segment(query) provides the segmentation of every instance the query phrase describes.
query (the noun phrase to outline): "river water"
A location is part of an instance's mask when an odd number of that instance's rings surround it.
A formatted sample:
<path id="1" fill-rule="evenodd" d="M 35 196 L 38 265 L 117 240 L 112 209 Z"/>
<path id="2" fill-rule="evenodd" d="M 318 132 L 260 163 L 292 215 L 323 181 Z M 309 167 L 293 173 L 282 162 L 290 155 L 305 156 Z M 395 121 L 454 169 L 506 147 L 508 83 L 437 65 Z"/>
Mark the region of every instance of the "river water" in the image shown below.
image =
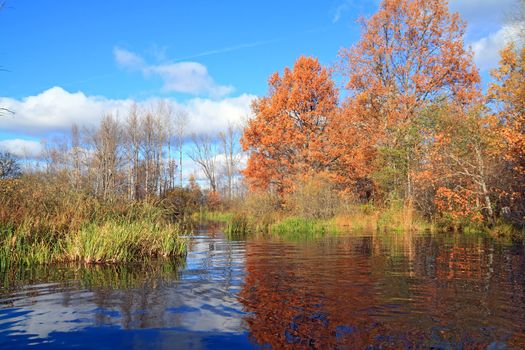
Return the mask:
<path id="1" fill-rule="evenodd" d="M 192 238 L 187 258 L 181 261 L 153 262 L 132 266 L 52 266 L 3 273 L 0 289 L 0 349 L 34 348 L 39 349 L 73 348 L 78 349 L 188 348 L 193 349 L 285 348 L 350 349 L 428 348 L 441 349 L 525 349 L 525 268 L 524 247 L 475 236 L 411 234 L 371 234 L 330 236 L 302 242 L 281 241 L 267 238 L 251 238 L 244 241 L 229 241 L 216 229 L 198 230 Z"/>

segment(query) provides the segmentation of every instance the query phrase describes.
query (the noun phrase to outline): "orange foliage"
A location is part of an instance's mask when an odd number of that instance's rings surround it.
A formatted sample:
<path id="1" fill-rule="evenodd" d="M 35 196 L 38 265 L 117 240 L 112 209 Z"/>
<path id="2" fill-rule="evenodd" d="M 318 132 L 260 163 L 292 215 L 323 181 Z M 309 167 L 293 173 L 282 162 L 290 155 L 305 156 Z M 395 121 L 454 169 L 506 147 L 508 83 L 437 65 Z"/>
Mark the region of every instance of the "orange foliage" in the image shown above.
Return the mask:
<path id="1" fill-rule="evenodd" d="M 511 45 L 501 51 L 501 56 L 500 67 L 491 73 L 496 81 L 490 87 L 489 97 L 497 104 L 498 109 L 497 114 L 504 126 L 502 131 L 507 140 L 508 147 L 506 156 L 510 160 L 516 161 L 517 171 L 525 174 L 525 46 L 518 50 L 512 45 Z"/>
<path id="2" fill-rule="evenodd" d="M 494 177 L 497 172 L 500 143 L 497 121 L 490 115 L 485 113 L 483 106 L 474 107 L 466 114 L 460 107 L 447 105 L 439 108 L 434 112 L 434 139 L 428 148 L 428 159 L 424 167 L 429 174 L 431 183 L 436 187 L 435 203 L 439 212 L 448 214 L 453 220 L 470 218 L 476 220 L 488 219 L 492 221 L 494 214 Z"/>
<path id="3" fill-rule="evenodd" d="M 442 0 L 384 0 L 381 4 L 378 12 L 364 23 L 365 30 L 359 43 L 350 49 L 342 50 L 340 54 L 344 63 L 342 69 L 348 79 L 347 87 L 352 93 L 351 100 L 359 104 L 366 104 L 368 109 L 379 113 L 385 126 L 404 121 L 436 99 L 447 97 L 467 104 L 480 95 L 477 84 L 480 80 L 477 70 L 472 62 L 472 53 L 465 50 L 463 42 L 464 24 L 459 18 L 458 14 L 449 14 L 447 2 Z"/>
<path id="4" fill-rule="evenodd" d="M 525 45 L 518 49 L 512 44 L 501 51 L 500 67 L 492 72 L 495 81 L 490 85 L 488 98 L 495 104 L 496 115 L 501 123 L 501 135 L 503 139 L 503 157 L 508 163 L 511 170 L 510 181 L 502 191 L 503 195 L 507 200 L 506 204 L 515 212 L 520 213 L 522 221 L 525 214 L 525 169 Z"/>
<path id="5" fill-rule="evenodd" d="M 360 149 L 364 159 L 374 158 L 378 149 L 386 147 L 400 150 L 399 156 L 406 167 L 404 177 L 406 197 L 410 197 L 419 161 L 418 157 L 424 135 L 414 137 L 409 129 L 414 128 L 414 121 L 427 108 L 438 101 L 447 101 L 466 107 L 480 97 L 478 72 L 472 62 L 472 53 L 465 50 L 463 43 L 464 25 L 457 14 L 449 13 L 446 1 L 438 0 L 383 0 L 378 12 L 363 22 L 364 31 L 361 39 L 354 47 L 341 51 L 341 72 L 348 78 L 346 86 L 350 93 L 343 108 L 348 134 L 359 141 L 359 145 L 353 149 Z"/>
<path id="6" fill-rule="evenodd" d="M 490 87 L 490 99 L 498 109 L 495 115 L 490 114 L 481 97 L 480 78 L 471 51 L 465 48 L 463 40 L 465 25 L 457 13 L 449 12 L 447 0 L 383 0 L 377 13 L 364 21 L 361 40 L 351 48 L 341 50 L 339 70 L 346 79 L 347 98 L 340 106 L 338 102 L 339 93 L 328 71 L 314 58 L 300 56 L 292 69 L 286 68 L 282 74 L 276 73 L 270 77 L 268 94 L 252 103 L 255 118 L 249 121 L 241 140 L 244 151 L 251 151 L 244 174 L 252 190 L 269 190 L 280 195 L 298 191 L 298 185 L 317 175 L 329 180 L 334 190 L 351 192 L 363 199 L 405 200 L 405 204 L 416 207 L 430 217 L 438 210 L 456 220 L 464 219 L 493 221 L 496 217 L 516 203 L 525 211 L 525 48 L 518 50 L 511 46 L 502 51 L 501 67 L 493 73 L 496 80 Z M 509 179 L 509 163 L 513 173 Z"/>
<path id="7" fill-rule="evenodd" d="M 251 151 L 247 166 L 244 173 L 253 189 L 273 189 L 280 193 L 288 192 L 293 189 L 296 176 L 302 176 L 311 172 L 317 173 L 329 170 L 338 159 L 341 151 L 331 138 L 337 109 L 338 92 L 326 68 L 322 67 L 316 59 L 302 56 L 297 60 L 292 70 L 286 68 L 282 76 L 276 73 L 269 78 L 269 95 L 256 100 L 252 106 L 256 117 L 248 122 L 241 141 L 243 148 Z"/>
<path id="8" fill-rule="evenodd" d="M 445 187 L 441 187 L 436 190 L 435 203 L 437 208 L 440 213 L 447 213 L 454 221 L 468 219 L 472 221 L 482 221 L 483 217 L 477 209 L 479 205 L 477 205 L 477 192 L 463 188 L 453 190 Z"/>

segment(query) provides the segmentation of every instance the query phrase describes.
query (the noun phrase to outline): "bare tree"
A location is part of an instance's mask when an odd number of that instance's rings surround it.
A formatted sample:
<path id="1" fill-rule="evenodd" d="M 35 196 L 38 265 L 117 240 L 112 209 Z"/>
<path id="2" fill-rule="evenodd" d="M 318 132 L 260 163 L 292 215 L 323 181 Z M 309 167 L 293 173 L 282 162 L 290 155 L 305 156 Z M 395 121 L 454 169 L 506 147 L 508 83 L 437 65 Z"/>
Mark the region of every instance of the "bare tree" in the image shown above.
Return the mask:
<path id="1" fill-rule="evenodd" d="M 122 130 L 117 120 L 110 114 L 102 119 L 99 129 L 93 134 L 92 139 L 94 147 L 94 164 L 97 169 L 98 179 L 98 183 L 96 187 L 98 193 L 104 199 L 108 199 L 116 193 L 117 187 L 117 173 L 121 164 L 121 148 L 123 139 Z"/>
<path id="2" fill-rule="evenodd" d="M 64 137 L 55 136 L 47 140 L 43 140 L 43 146 L 44 150 L 42 155 L 46 165 L 46 173 L 61 173 L 65 172 L 69 170 L 69 161 L 68 156 L 70 149 L 68 140 Z"/>
<path id="3" fill-rule="evenodd" d="M 130 164 L 129 179 L 130 177 L 129 191 L 128 191 L 130 198 L 139 199 L 140 186 L 139 181 L 139 159 L 141 143 L 140 136 L 140 121 L 136 104 L 133 104 L 130 109 L 125 126 L 125 133 L 127 153 Z"/>
<path id="4" fill-rule="evenodd" d="M 215 140 L 209 135 L 205 134 L 199 135 L 193 134 L 192 136 L 193 146 L 191 152 L 188 154 L 191 159 L 199 165 L 208 180 L 211 191 L 216 192 L 217 190 L 217 180 L 216 163 L 218 154 L 219 154 Z"/>
<path id="5" fill-rule="evenodd" d="M 175 130 L 177 139 L 179 156 L 179 165 L 180 183 L 180 187 L 183 187 L 183 167 L 182 162 L 183 154 L 184 134 L 185 136 L 186 129 L 188 122 L 188 113 L 183 110 L 179 110 L 175 115 Z"/>
<path id="6" fill-rule="evenodd" d="M 158 103 L 157 111 L 161 119 L 165 142 L 167 147 L 166 152 L 166 157 L 165 172 L 163 184 L 164 190 L 168 188 L 172 188 L 174 186 L 176 165 L 174 160 L 172 158 L 172 147 L 171 147 L 174 134 L 173 110 L 171 104 L 167 100 L 163 100 Z"/>
<path id="7" fill-rule="evenodd" d="M 73 124 L 71 130 L 71 150 L 72 166 L 73 168 L 71 173 L 72 177 L 72 182 L 75 189 L 78 190 L 80 189 L 81 181 L 81 175 L 80 142 L 80 132 L 78 126 L 75 124 Z"/>
<path id="8" fill-rule="evenodd" d="M 226 130 L 220 133 L 219 136 L 222 148 L 225 158 L 224 170 L 227 183 L 228 198 L 232 200 L 233 192 L 233 187 L 234 179 L 237 174 L 238 168 L 241 158 L 241 151 L 239 142 L 240 134 L 240 128 L 229 121 Z"/>

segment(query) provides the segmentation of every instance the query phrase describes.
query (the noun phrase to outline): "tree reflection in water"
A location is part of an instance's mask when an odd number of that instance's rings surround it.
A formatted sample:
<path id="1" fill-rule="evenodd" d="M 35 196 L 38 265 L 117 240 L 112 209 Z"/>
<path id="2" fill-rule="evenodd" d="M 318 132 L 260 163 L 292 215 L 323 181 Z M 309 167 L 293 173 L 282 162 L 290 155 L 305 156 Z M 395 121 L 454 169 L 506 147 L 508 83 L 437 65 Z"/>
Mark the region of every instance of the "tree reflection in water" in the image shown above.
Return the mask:
<path id="1" fill-rule="evenodd" d="M 332 238 L 300 244 L 270 243 L 258 240 L 247 242 L 245 284 L 238 298 L 250 315 L 244 318 L 254 342 L 274 348 L 377 348 L 478 348 L 506 346 L 525 348 L 525 264 L 522 247 L 503 246 L 486 239 L 462 236 L 373 235 L 369 237 Z"/>

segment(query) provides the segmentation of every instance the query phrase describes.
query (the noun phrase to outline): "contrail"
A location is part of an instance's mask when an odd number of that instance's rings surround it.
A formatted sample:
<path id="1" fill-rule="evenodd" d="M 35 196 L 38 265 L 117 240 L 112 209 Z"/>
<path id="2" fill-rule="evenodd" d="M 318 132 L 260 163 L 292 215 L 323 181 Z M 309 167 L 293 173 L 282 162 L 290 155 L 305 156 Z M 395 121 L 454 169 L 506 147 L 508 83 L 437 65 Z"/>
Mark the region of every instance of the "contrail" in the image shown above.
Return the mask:
<path id="1" fill-rule="evenodd" d="M 174 61 L 180 61 L 213 55 L 230 52 L 240 50 L 246 48 L 250 48 L 257 47 L 274 43 L 288 39 L 287 37 L 280 38 L 262 41 L 257 41 L 249 43 L 241 44 L 233 46 L 217 49 L 206 51 L 196 54 L 178 58 L 174 59 Z"/>
<path id="2" fill-rule="evenodd" d="M 323 27 L 319 28 L 314 28 L 301 32 L 296 33 L 291 35 L 281 37 L 267 40 L 263 40 L 247 43 L 232 46 L 228 47 L 211 50 L 187 56 L 174 59 L 173 61 L 180 61 L 219 54 L 235 51 L 247 48 L 251 48 L 256 47 L 267 45 L 291 39 L 305 33 L 310 33 L 323 31 L 327 29 L 327 27 Z"/>

